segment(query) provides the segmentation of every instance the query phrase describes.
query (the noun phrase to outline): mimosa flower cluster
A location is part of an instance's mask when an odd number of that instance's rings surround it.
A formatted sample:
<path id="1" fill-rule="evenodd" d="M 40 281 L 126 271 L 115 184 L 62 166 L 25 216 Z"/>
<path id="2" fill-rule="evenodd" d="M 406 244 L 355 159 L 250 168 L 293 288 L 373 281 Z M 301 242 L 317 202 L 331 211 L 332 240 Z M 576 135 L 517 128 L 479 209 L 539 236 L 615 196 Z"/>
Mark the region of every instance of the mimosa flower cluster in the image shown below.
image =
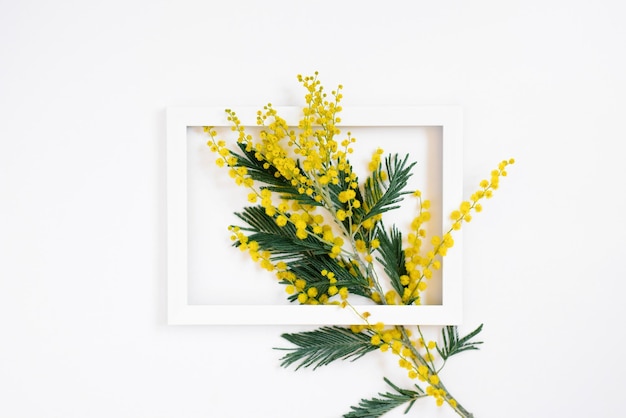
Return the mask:
<path id="1" fill-rule="evenodd" d="M 349 131 L 344 136 L 339 128 L 343 86 L 327 93 L 316 74 L 312 76 L 297 76 L 306 93 L 302 116 L 296 128 L 289 126 L 270 103 L 257 112 L 257 125 L 262 129 L 255 137 L 247 132 L 235 111 L 226 109 L 236 140 L 236 148 L 230 149 L 213 127 L 204 127 L 209 136 L 208 146 L 216 155 L 216 164 L 225 169 L 236 184 L 247 189 L 248 206 L 237 214 L 243 225 L 229 227 L 234 245 L 246 253 L 264 269 L 275 273 L 279 283 L 283 285 L 289 301 L 302 304 L 332 304 L 348 307 L 353 298 L 366 298 L 373 304 L 398 305 L 422 304 L 422 295 L 435 271 L 441 269 L 441 260 L 454 245 L 454 233 L 481 211 L 484 199 L 490 199 L 513 160 L 502 160 L 474 193 L 450 214 L 450 228 L 440 236 L 428 236 L 426 226 L 431 217 L 430 203 L 419 190 L 406 190 L 414 163 L 409 161 L 409 156 L 385 155 L 381 148 L 373 149 L 366 178 L 361 183 L 349 159 L 356 141 Z M 446 389 L 439 374 L 449 357 L 463 351 L 476 349 L 479 343 L 472 341 L 483 325 L 461 339 L 455 327 L 445 327 L 437 341 L 426 339 L 420 327 L 386 326 L 381 323 L 370 324 L 368 312 L 357 312 L 363 323 L 349 327 L 322 327 L 315 331 L 282 335 L 295 346 L 283 358 L 282 366 L 318 367 L 339 359 L 356 359 L 372 351 L 388 352 L 398 357 L 398 363 L 410 379 L 420 382 L 410 389 L 402 389 L 385 379 L 395 392 L 363 400 L 343 416 L 347 418 L 377 417 L 404 403 L 411 405 L 420 397 L 432 397 L 438 405 L 448 404 L 462 417 L 472 416 Z M 408 231 L 382 225 L 385 213 L 396 208 L 405 196 L 412 196 L 417 202 L 415 215 Z"/>

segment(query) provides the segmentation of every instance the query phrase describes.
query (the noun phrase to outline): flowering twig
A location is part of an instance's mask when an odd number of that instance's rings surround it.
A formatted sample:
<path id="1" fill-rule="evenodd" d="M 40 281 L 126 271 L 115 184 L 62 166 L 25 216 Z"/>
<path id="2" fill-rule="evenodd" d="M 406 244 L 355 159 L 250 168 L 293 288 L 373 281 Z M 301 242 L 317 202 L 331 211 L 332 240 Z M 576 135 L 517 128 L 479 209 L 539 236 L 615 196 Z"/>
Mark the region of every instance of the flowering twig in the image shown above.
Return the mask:
<path id="1" fill-rule="evenodd" d="M 410 389 L 401 389 L 386 378 L 394 393 L 386 392 L 352 407 L 346 418 L 377 417 L 400 405 L 408 403 L 407 412 L 418 398 L 431 396 L 440 405 L 447 404 L 462 417 L 473 417 L 449 392 L 439 376 L 450 357 L 464 351 L 475 350 L 481 342 L 472 341 L 483 325 L 461 338 L 456 327 L 444 327 L 439 341 L 426 341 L 421 327 L 401 325 L 388 327 L 381 323 L 369 323 L 369 313 L 357 311 L 350 302 L 352 297 L 364 297 L 374 304 L 411 305 L 421 304 L 421 295 L 435 271 L 441 268 L 441 260 L 454 245 L 454 233 L 481 211 L 483 200 L 492 197 L 512 160 L 503 160 L 491 174 L 490 179 L 481 181 L 479 189 L 450 215 L 451 227 L 444 234 L 430 238 L 430 251 L 422 246 L 427 236 L 424 226 L 430 219 L 430 202 L 422 198 L 420 191 L 405 190 L 415 163 L 409 162 L 409 156 L 390 155 L 384 158 L 382 148 L 373 152 L 367 177 L 362 185 L 348 159 L 356 139 L 349 134 L 340 140 L 341 86 L 327 94 L 316 74 L 297 78 L 306 91 L 303 115 L 296 129 L 292 129 L 270 104 L 257 113 L 257 122 L 261 129 L 257 139 L 248 134 L 234 111 L 226 110 L 237 138 L 237 147 L 231 150 L 212 127 L 204 127 L 209 136 L 208 146 L 217 154 L 216 165 L 226 168 L 236 184 L 249 189 L 248 200 L 251 205 L 236 214 L 244 225 L 229 227 L 234 245 L 247 253 L 265 269 L 273 271 L 287 292 L 289 301 L 302 304 L 336 304 L 353 309 L 362 323 L 348 327 L 322 327 L 313 331 L 282 335 L 294 345 L 282 359 L 282 366 L 320 367 L 341 359 L 354 361 L 371 352 L 389 352 L 398 357 L 398 363 L 411 378 L 421 382 Z M 418 198 L 418 210 L 406 237 L 394 225 L 387 229 L 382 222 L 384 215 L 397 207 L 407 194 Z M 377 274 L 376 263 L 381 265 L 386 277 Z"/>

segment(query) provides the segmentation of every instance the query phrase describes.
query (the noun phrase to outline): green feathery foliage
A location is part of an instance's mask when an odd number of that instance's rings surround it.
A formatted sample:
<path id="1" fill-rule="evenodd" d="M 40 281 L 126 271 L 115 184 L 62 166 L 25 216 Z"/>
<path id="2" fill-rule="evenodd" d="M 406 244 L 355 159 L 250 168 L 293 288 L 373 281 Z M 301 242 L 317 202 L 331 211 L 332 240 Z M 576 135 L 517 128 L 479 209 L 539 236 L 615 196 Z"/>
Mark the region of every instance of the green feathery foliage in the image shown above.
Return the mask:
<path id="1" fill-rule="evenodd" d="M 282 337 L 298 347 L 296 348 L 279 348 L 290 352 L 281 358 L 281 366 L 285 368 L 298 362 L 296 369 L 313 366 L 314 370 L 337 360 L 344 360 L 349 359 L 353 361 L 378 348 L 371 344 L 371 332 L 367 331 L 355 333 L 348 328 L 335 326 L 331 327 L 322 327 L 316 330 L 289 334 L 282 334 Z"/>
<path id="2" fill-rule="evenodd" d="M 395 385 L 386 378 L 384 378 L 385 382 L 391 386 L 397 393 L 379 393 L 380 398 L 362 399 L 357 406 L 351 406 L 351 412 L 343 415 L 343 418 L 377 418 L 392 410 L 399 406 L 409 402 L 409 404 L 404 413 L 407 413 L 417 399 L 427 396 L 419 386 L 415 385 L 416 390 L 401 389 Z"/>
<path id="3" fill-rule="evenodd" d="M 403 249 L 402 234 L 394 224 L 388 232 L 381 222 L 376 231 L 376 236 L 380 243 L 380 247 L 376 249 L 381 256 L 376 258 L 378 262 L 380 262 L 389 278 L 392 286 L 399 295 L 403 295 L 404 289 L 404 285 L 400 282 L 400 277 L 407 274 L 405 263 L 405 258 Z"/>
<path id="4" fill-rule="evenodd" d="M 267 215 L 264 208 L 260 206 L 254 206 L 250 207 L 245 207 L 242 212 L 234 214 L 250 226 L 240 229 L 251 232 L 249 239 L 258 243 L 260 249 L 272 252 L 272 260 L 291 259 L 297 259 L 303 257 L 309 257 L 315 255 L 327 254 L 331 249 L 328 245 L 312 237 L 301 239 L 296 236 L 296 229 L 293 225 L 288 224 L 283 227 L 278 226 L 273 217 Z M 238 240 L 233 245 L 237 246 L 240 244 Z"/>
<path id="5" fill-rule="evenodd" d="M 308 286 L 317 288 L 320 293 L 326 293 L 331 284 L 328 279 L 320 274 L 321 271 L 325 270 L 334 272 L 337 281 L 334 285 L 338 287 L 347 287 L 350 293 L 366 297 L 371 297 L 371 288 L 367 279 L 361 274 L 360 270 L 356 269 L 349 270 L 338 263 L 338 260 L 324 254 L 305 257 L 296 260 L 292 260 L 289 264 L 289 270 L 298 277 L 305 280 Z M 289 296 L 289 301 L 295 301 L 298 295 L 294 294 Z M 282 281 L 283 285 L 291 283 L 286 281 Z"/>
<path id="6" fill-rule="evenodd" d="M 471 339 L 481 332 L 483 325 L 482 323 L 478 328 L 473 331 L 462 338 L 459 338 L 458 330 L 456 326 L 446 326 L 442 331 L 443 343 L 443 347 L 437 346 L 437 350 L 443 359 L 446 360 L 450 357 L 461 352 L 469 350 L 476 350 L 478 349 L 477 345 L 482 344 L 482 342 L 470 342 Z"/>
<path id="7" fill-rule="evenodd" d="M 388 180 L 384 180 L 380 166 L 371 176 L 366 179 L 364 191 L 365 203 L 367 207 L 367 213 L 364 219 L 370 218 L 391 210 L 398 208 L 398 204 L 403 200 L 403 196 L 412 193 L 404 190 L 411 175 L 411 171 L 416 163 L 408 163 L 408 154 L 401 161 L 396 153 L 395 155 L 390 155 L 385 158 L 385 168 L 388 176 Z"/>
<path id="8" fill-rule="evenodd" d="M 297 187 L 293 186 L 285 177 L 275 175 L 278 171 L 274 165 L 268 164 L 267 168 L 263 166 L 268 162 L 262 159 L 258 159 L 255 152 L 246 148 L 246 144 L 242 143 L 236 143 L 244 155 L 231 151 L 230 154 L 237 158 L 237 163 L 234 167 L 245 167 L 250 178 L 266 185 L 265 188 L 273 192 L 277 192 L 284 199 L 300 202 L 300 203 L 315 206 L 322 206 L 322 203 L 315 201 L 310 195 L 299 193 Z"/>

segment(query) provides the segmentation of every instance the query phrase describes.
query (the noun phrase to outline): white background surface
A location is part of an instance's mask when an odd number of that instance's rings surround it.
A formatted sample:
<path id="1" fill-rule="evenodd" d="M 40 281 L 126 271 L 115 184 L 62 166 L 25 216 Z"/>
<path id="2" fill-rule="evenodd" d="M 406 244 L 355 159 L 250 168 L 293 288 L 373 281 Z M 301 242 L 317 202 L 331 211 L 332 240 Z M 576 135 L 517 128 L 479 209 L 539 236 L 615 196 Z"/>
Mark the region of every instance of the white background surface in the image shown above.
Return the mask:
<path id="1" fill-rule="evenodd" d="M 249 105 L 270 101 L 278 106 L 302 103 L 294 75 L 319 70 L 327 86 L 344 83 L 345 105 L 456 104 L 465 108 L 465 188 L 467 195 L 500 159 L 514 156 L 518 161 L 495 198 L 465 231 L 465 329 L 485 322 L 484 349 L 458 358 L 443 375 L 449 389 L 478 417 L 620 417 L 626 364 L 622 356 L 626 245 L 623 148 L 626 81 L 624 3 L 619 1 L 394 1 L 315 1 L 130 1 L 80 2 L 0 1 L 0 417 L 338 417 L 360 398 L 385 390 L 382 374 L 402 383 L 401 369 L 377 355 L 353 364 L 339 364 L 314 372 L 279 369 L 280 333 L 298 331 L 296 327 L 165 326 L 165 107 L 172 105 Z M 431 399 L 418 403 L 414 416 L 453 417 L 449 409 L 435 408 Z"/>

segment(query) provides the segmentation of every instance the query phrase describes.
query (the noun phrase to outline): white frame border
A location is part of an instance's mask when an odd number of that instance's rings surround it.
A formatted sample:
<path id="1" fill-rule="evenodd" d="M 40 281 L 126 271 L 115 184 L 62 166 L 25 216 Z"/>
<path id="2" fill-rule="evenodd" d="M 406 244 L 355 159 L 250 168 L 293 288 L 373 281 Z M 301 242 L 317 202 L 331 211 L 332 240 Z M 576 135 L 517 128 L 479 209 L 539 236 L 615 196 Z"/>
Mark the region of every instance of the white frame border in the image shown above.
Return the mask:
<path id="1" fill-rule="evenodd" d="M 361 323 L 361 319 L 349 308 L 343 309 L 334 305 L 317 306 L 303 305 L 189 305 L 188 298 L 187 242 L 188 235 L 187 212 L 187 126 L 231 126 L 222 107 L 171 107 L 166 110 L 167 128 L 167 224 L 168 323 L 172 325 L 194 324 L 303 325 L 347 325 Z M 462 119 L 461 108 L 454 106 L 414 106 L 386 107 L 344 107 L 341 117 L 344 125 L 352 127 L 383 126 L 442 126 L 442 231 L 448 230 L 449 215 L 462 200 L 463 193 L 462 176 Z M 460 324 L 462 319 L 462 250 L 461 231 L 455 231 L 455 245 L 445 257 L 442 273 L 442 305 L 404 306 L 364 305 L 354 306 L 360 312 L 370 312 L 372 322 L 382 322 L 389 325 L 447 325 Z M 262 107 L 240 107 L 235 110 L 243 126 L 256 126 L 256 111 Z M 291 125 L 296 126 L 303 110 L 299 107 L 276 107 L 277 112 Z"/>

